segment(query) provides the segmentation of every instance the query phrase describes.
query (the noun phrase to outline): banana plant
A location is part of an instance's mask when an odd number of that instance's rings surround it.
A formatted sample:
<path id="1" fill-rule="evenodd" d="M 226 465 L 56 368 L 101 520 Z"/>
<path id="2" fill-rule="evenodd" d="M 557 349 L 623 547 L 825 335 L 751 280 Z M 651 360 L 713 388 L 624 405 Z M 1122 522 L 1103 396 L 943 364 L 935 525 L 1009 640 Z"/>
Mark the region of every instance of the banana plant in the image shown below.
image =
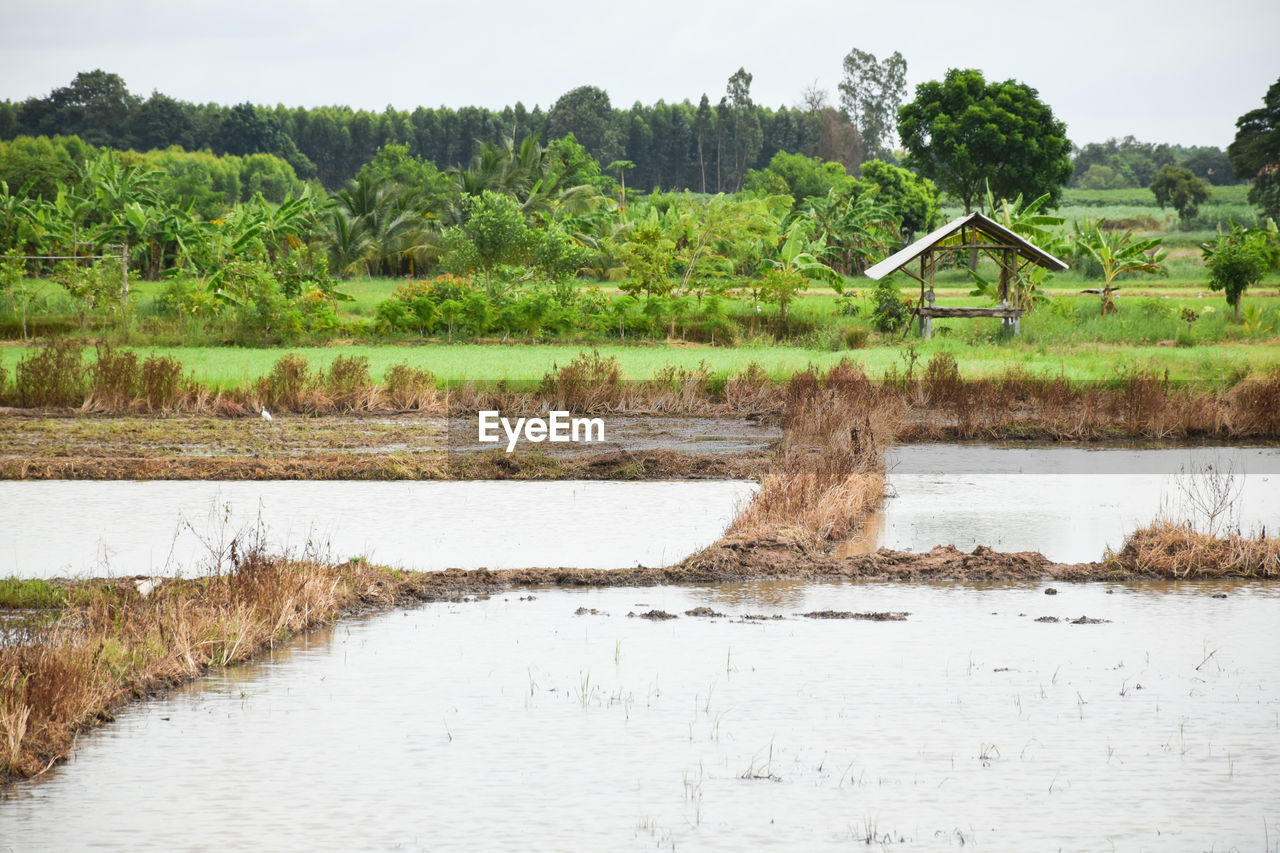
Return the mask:
<path id="1" fill-rule="evenodd" d="M 787 330 L 787 315 L 789 303 L 793 297 L 808 289 L 810 283 L 815 281 L 830 284 L 837 293 L 843 292 L 844 279 L 841 275 L 818 259 L 825 249 L 825 237 L 819 237 L 817 241 L 810 241 L 809 224 L 803 220 L 796 220 L 789 229 L 773 257 L 765 259 L 764 283 L 761 295 L 768 301 L 777 302 L 780 310 L 779 320 L 784 336 Z"/>
<path id="2" fill-rule="evenodd" d="M 1050 254 L 1057 254 L 1067 248 L 1066 235 L 1060 230 L 1065 223 L 1065 218 L 1039 211 L 1051 200 L 1048 192 L 1024 205 L 1021 193 L 1012 201 L 1005 199 L 996 200 L 988 184 L 984 200 L 986 214 L 1000 225 L 1033 243 Z"/>
<path id="3" fill-rule="evenodd" d="M 1135 240 L 1131 231 L 1118 232 L 1103 229 L 1094 221 L 1088 221 L 1077 237 L 1077 246 L 1095 260 L 1101 267 L 1104 285 L 1100 288 L 1088 289 L 1082 292 L 1099 295 L 1101 300 L 1100 312 L 1104 316 L 1117 310 L 1112 294 L 1120 288 L 1113 283 L 1118 276 L 1127 273 L 1161 274 L 1166 271 L 1162 263 L 1168 252 L 1161 247 L 1161 237 Z"/>

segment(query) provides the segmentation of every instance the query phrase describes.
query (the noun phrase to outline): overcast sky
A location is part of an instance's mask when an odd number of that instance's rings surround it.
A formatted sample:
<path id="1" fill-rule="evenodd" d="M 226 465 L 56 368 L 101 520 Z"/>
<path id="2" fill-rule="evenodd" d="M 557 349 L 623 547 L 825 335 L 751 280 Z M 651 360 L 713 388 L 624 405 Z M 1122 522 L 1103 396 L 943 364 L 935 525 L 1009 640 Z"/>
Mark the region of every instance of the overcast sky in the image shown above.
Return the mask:
<path id="1" fill-rule="evenodd" d="M 437 3 L 408 0 L 220 0 L 216 3 L 175 0 L 1 0 L 0 13 L 0 100 L 44 96 L 82 71 L 99 68 L 120 74 L 133 92 L 145 96 L 157 90 L 186 101 L 302 105 L 340 104 L 370 109 L 476 105 L 497 108 L 519 101 L 548 108 L 565 91 L 586 83 L 606 88 L 615 106 L 722 96 L 728 78 L 740 65 L 754 75 L 752 98 L 765 106 L 793 105 L 813 81 L 835 94 L 843 56 L 854 46 L 882 58 L 898 50 L 908 62 L 909 98 L 918 82 L 939 78 L 951 67 L 977 67 L 990 79 L 1017 79 L 1037 89 L 1079 144 L 1132 134 L 1145 141 L 1227 146 L 1239 115 L 1256 107 L 1280 74 L 1280 1 L 1224 0 L 1208 4 L 1083 0 L 1067 3 L 997 0 L 968 4 L 927 0 L 870 3 L 839 0 L 704 2 L 697 0 L 647 0 L 631 3 L 511 0 Z"/>

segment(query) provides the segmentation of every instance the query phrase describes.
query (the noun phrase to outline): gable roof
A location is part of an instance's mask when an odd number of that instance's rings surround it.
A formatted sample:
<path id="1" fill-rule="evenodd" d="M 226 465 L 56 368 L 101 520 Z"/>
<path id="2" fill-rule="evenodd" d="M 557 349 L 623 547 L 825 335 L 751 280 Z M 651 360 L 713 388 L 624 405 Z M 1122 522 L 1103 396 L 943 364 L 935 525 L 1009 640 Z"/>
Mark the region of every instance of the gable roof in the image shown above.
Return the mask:
<path id="1" fill-rule="evenodd" d="M 925 252 L 934 248 L 945 239 L 959 232 L 963 227 L 975 230 L 1015 249 L 1021 254 L 1041 266 L 1059 271 L 1068 269 L 1067 264 L 1039 248 L 980 212 L 976 212 L 960 217 L 923 237 L 866 270 L 865 275 L 873 280 L 877 280 L 901 268 Z"/>

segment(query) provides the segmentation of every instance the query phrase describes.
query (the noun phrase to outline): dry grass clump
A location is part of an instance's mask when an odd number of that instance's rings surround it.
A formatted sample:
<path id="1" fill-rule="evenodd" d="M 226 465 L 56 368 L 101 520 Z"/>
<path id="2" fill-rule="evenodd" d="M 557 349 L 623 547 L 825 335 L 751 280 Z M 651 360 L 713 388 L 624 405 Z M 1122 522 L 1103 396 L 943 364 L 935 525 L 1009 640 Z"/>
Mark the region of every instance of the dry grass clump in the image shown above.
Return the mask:
<path id="1" fill-rule="evenodd" d="M 1234 425 L 1243 434 L 1280 436 L 1280 365 L 1264 377 L 1257 379 L 1247 379 L 1235 387 L 1231 394 Z"/>
<path id="2" fill-rule="evenodd" d="M 783 442 L 772 469 L 761 479 L 761 489 L 752 503 L 740 514 L 729 529 L 729 534 L 757 536 L 772 533 L 787 533 L 812 543 L 848 538 L 864 516 L 876 508 L 882 498 L 885 479 L 883 450 L 892 439 L 898 408 L 893 399 L 869 381 L 859 366 L 843 360 L 820 379 L 812 370 L 795 375 L 787 388 Z"/>
<path id="3" fill-rule="evenodd" d="M 289 353 L 277 360 L 268 374 L 259 378 L 255 384 L 255 390 L 263 405 L 279 410 L 302 411 L 304 397 L 311 380 L 309 365 L 306 358 L 295 353 Z"/>
<path id="4" fill-rule="evenodd" d="M 430 371 L 412 367 L 406 361 L 388 368 L 384 377 L 383 390 L 385 398 L 398 410 L 437 411 L 441 406 L 441 401 L 436 389 L 436 379 Z"/>
<path id="5" fill-rule="evenodd" d="M 83 361 L 83 346 L 70 341 L 54 341 L 40 347 L 19 362 L 16 369 L 15 382 L 19 405 L 31 408 L 50 408 L 78 406 L 83 402 L 86 388 L 86 371 Z"/>
<path id="6" fill-rule="evenodd" d="M 1163 377 L 1137 369 L 1107 383 L 1071 382 L 1060 376 L 1034 375 L 1016 366 L 995 378 L 963 379 L 952 354 L 940 350 L 931 357 L 922 370 L 890 371 L 883 384 L 897 393 L 908 408 L 900 439 L 905 440 L 1034 438 L 1071 441 L 1122 438 L 1167 440 L 1197 438 L 1231 439 L 1280 436 L 1280 372 L 1262 380 L 1245 380 L 1229 392 L 1176 384 Z"/>
<path id="7" fill-rule="evenodd" d="M 772 381 L 763 367 L 753 361 L 746 366 L 741 372 L 729 378 L 725 385 L 724 392 L 725 403 L 731 411 L 742 414 L 762 414 L 773 411 L 777 408 L 779 397 L 776 383 Z"/>
<path id="8" fill-rule="evenodd" d="M 189 580 L 168 580 L 146 597 L 129 581 L 91 581 L 67 591 L 68 604 L 61 618 L 46 627 L 0 635 L 0 777 L 28 777 L 42 772 L 68 753 L 75 735 L 85 727 L 110 718 L 113 711 L 131 699 L 190 680 L 212 666 L 223 666 L 247 659 L 261 649 L 363 604 L 388 604 L 404 592 L 402 576 L 354 562 L 335 566 L 312 560 L 272 559 L 255 550 L 237 560 L 230 574 Z"/>
<path id="9" fill-rule="evenodd" d="M 179 360 L 171 356 L 162 356 L 150 355 L 143 361 L 141 374 L 142 396 L 149 411 L 169 411 L 178 407 L 184 396 L 183 367 Z"/>
<path id="10" fill-rule="evenodd" d="M 306 359 L 294 352 L 279 358 L 268 374 L 258 379 L 254 386 L 255 402 L 271 409 L 315 414 L 356 411 L 372 411 L 382 408 L 380 387 L 372 381 L 368 357 L 364 356 L 337 356 L 328 368 L 312 372 Z M 417 399 L 425 396 L 423 391 L 407 395 L 401 386 L 402 395 Z M 401 381 L 418 378 L 401 375 Z"/>
<path id="11" fill-rule="evenodd" d="M 538 393 L 549 410 L 564 410 L 588 413 L 616 411 L 623 396 L 623 388 L 620 365 L 616 357 L 602 357 L 596 349 L 589 354 L 582 352 L 568 365 L 561 367 L 555 366 L 544 377 L 538 388 Z"/>
<path id="12" fill-rule="evenodd" d="M 1130 572 L 1175 579 L 1248 578 L 1271 579 L 1280 578 L 1280 539 L 1264 536 L 1248 537 L 1235 530 L 1218 536 L 1196 531 L 1190 523 L 1159 522 L 1131 533 L 1120 553 L 1108 556 L 1107 564 Z"/>
<path id="13" fill-rule="evenodd" d="M 99 345 L 96 364 L 84 365 L 82 345 L 61 341 L 37 348 L 18 364 L 11 398 L 25 408 L 81 407 L 97 412 L 194 411 L 229 417 L 255 416 L 262 404 L 275 411 L 308 413 L 426 410 L 464 414 L 492 408 L 514 416 L 540 415 L 554 409 L 596 414 L 782 414 L 803 373 L 786 383 L 773 382 L 756 363 L 726 381 L 715 377 L 705 364 L 691 370 L 667 367 L 648 380 L 624 381 L 617 359 L 585 351 L 566 366 L 551 369 L 536 386 L 471 382 L 437 393 L 435 377 L 406 363 L 389 368 L 380 386 L 372 380 L 368 358 L 340 356 L 326 369 L 313 370 L 304 357 L 292 352 L 281 357 L 266 375 L 231 389 L 213 389 L 183 378 L 182 364 L 170 357 L 151 356 L 140 362 L 135 353 Z M 1280 368 L 1261 378 L 1244 380 L 1230 389 L 1187 386 L 1136 368 L 1106 383 L 1072 382 L 1060 376 L 1034 375 L 1015 365 L 998 377 L 964 378 L 953 354 L 938 350 L 922 366 L 912 347 L 905 351 L 906 370 L 891 369 L 876 385 L 876 403 L 903 417 L 897 437 L 903 441 L 966 439 L 1003 440 L 1025 438 L 1074 441 L 1118 438 L 1231 440 L 1280 437 Z"/>

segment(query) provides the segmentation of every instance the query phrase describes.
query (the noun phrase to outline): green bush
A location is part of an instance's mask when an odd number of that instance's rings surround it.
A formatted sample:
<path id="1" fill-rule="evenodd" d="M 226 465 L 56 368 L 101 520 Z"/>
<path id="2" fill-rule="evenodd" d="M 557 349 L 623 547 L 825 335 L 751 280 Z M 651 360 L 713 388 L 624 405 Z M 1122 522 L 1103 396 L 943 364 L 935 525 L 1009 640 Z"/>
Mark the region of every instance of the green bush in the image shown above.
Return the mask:
<path id="1" fill-rule="evenodd" d="M 900 330 L 909 316 L 909 312 L 896 285 L 882 279 L 877 284 L 873 293 L 871 318 L 874 326 L 879 331 L 891 334 Z"/>
<path id="2" fill-rule="evenodd" d="M 867 345 L 868 335 L 868 330 L 861 326 L 847 325 L 842 328 L 840 333 L 842 342 L 845 349 L 862 349 Z"/>

